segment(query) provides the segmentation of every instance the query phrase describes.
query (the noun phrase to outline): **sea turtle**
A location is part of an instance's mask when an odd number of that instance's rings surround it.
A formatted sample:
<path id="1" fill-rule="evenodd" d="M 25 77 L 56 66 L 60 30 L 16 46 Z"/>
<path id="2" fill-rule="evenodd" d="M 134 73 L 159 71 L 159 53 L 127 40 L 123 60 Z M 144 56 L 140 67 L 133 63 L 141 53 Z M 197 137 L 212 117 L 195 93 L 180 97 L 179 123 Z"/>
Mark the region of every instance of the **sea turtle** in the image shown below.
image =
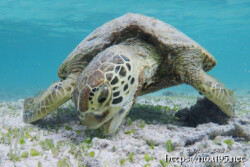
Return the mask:
<path id="1" fill-rule="evenodd" d="M 24 103 L 24 109 L 23 116 L 24 122 L 29 123 L 37 121 L 56 109 L 71 98 L 74 103 L 80 121 L 90 129 L 95 129 L 100 127 L 104 134 L 111 134 L 115 132 L 126 116 L 135 102 L 136 97 L 165 88 L 185 83 L 192 86 L 214 103 L 228 116 L 233 116 L 235 103 L 232 91 L 225 88 L 223 84 L 206 73 L 216 65 L 216 61 L 213 56 L 202 47 L 191 39 L 175 28 L 157 19 L 138 14 L 129 13 L 111 21 L 98 28 L 83 40 L 64 61 L 59 68 L 58 74 L 60 81 L 54 83 L 37 97 L 31 98 L 27 98 Z"/>

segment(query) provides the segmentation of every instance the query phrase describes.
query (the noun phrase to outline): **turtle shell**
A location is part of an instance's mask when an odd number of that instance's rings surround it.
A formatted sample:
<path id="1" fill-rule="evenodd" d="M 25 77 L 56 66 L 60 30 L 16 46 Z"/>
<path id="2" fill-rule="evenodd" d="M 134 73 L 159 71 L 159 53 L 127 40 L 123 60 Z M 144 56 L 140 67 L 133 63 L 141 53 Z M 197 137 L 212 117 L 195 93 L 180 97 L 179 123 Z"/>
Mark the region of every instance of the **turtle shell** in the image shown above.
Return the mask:
<path id="1" fill-rule="evenodd" d="M 195 51 L 198 55 L 202 57 L 203 70 L 207 71 L 213 68 L 216 64 L 216 62 L 212 55 L 197 43 L 178 30 L 172 26 L 154 18 L 145 16 L 144 15 L 128 13 L 105 24 L 98 28 L 85 38 L 68 56 L 64 61 L 59 68 L 58 75 L 61 79 L 65 79 L 70 74 L 74 73 L 81 72 L 96 55 L 103 50 L 112 45 L 120 43 L 129 38 L 139 38 L 155 46 L 157 50 L 161 53 L 161 56 L 166 56 L 167 58 L 169 52 L 174 53 L 181 51 L 185 51 L 191 49 Z"/>

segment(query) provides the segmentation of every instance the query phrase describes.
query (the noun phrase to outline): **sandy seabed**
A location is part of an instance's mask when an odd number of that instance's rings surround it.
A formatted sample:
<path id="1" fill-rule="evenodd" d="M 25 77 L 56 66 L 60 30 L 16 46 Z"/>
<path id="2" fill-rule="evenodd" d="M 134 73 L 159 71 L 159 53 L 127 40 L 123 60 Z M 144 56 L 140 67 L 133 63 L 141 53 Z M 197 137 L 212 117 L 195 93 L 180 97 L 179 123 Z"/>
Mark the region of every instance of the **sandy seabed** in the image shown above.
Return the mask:
<path id="1" fill-rule="evenodd" d="M 249 167 L 250 145 L 250 95 L 245 92 L 236 94 L 237 103 L 236 116 L 233 118 L 223 118 L 219 111 L 206 102 L 198 102 L 199 104 L 194 107 L 190 107 L 196 104 L 197 100 L 197 94 L 178 94 L 170 92 L 166 92 L 160 95 L 149 95 L 138 98 L 136 104 L 117 133 L 110 136 L 103 136 L 99 130 L 88 130 L 85 126 L 80 124 L 73 106 L 72 102 L 68 102 L 52 113 L 43 119 L 34 124 L 26 124 L 22 121 L 23 99 L 12 102 L 0 102 L 0 167 L 7 167 L 15 166 L 19 167 L 52 166 L 95 167 L 104 167 L 133 166 L 137 167 L 150 166 L 154 167 L 175 166 L 244 166 Z"/>

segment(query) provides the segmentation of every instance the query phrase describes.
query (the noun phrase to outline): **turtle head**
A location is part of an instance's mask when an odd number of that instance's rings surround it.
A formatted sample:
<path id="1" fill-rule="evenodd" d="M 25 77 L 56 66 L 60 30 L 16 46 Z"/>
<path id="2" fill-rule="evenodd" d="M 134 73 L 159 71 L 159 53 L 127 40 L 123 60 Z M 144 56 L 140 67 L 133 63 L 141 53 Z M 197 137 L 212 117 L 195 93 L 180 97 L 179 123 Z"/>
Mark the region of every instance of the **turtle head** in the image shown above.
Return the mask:
<path id="1" fill-rule="evenodd" d="M 85 124 L 88 128 L 93 129 L 101 128 L 104 134 L 110 134 L 115 132 L 123 121 L 125 117 L 128 113 L 134 103 L 138 82 L 138 76 L 136 77 L 132 72 L 132 66 L 130 63 L 128 58 L 124 56 L 111 54 L 110 55 L 104 54 L 96 58 L 90 63 L 82 73 L 78 81 L 77 85 L 72 94 L 72 98 L 74 103 L 75 103 L 79 118 L 83 124 Z M 109 56 L 109 60 L 105 59 L 104 55 L 105 56 Z M 102 61 L 104 59 L 107 61 Z"/>

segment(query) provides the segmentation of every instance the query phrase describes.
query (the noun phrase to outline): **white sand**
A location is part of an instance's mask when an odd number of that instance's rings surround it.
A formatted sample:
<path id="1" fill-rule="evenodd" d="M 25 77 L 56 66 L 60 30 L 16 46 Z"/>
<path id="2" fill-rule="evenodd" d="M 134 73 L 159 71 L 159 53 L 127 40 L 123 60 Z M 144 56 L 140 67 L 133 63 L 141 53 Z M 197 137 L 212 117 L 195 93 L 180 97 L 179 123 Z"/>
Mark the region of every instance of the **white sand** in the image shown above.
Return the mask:
<path id="1" fill-rule="evenodd" d="M 15 102 L 0 102 L 0 166 L 6 167 L 15 166 L 19 167 L 23 166 L 32 167 L 40 165 L 44 167 L 63 166 L 90 166 L 94 167 L 103 166 L 109 166 L 113 167 L 120 166 L 151 166 L 155 167 L 167 165 L 181 165 L 177 162 L 165 163 L 165 159 L 166 155 L 171 156 L 187 157 L 227 155 L 234 157 L 243 157 L 249 159 L 242 163 L 223 163 L 224 166 L 237 165 L 246 166 L 250 166 L 249 160 L 250 150 L 249 138 L 250 132 L 250 95 L 237 96 L 237 118 L 230 119 L 228 124 L 224 125 L 220 125 L 213 123 L 202 124 L 195 127 L 191 127 L 181 126 L 170 123 L 163 123 L 157 119 L 145 124 L 146 120 L 140 119 L 132 121 L 128 118 L 117 133 L 111 136 L 104 137 L 97 131 L 87 131 L 85 126 L 80 124 L 71 102 L 69 102 L 42 120 L 35 124 L 25 124 L 22 120 L 23 100 L 19 100 Z M 180 96 L 167 97 L 159 96 L 145 96 L 138 99 L 137 103 L 144 104 L 168 106 L 172 110 L 191 106 L 197 101 L 195 96 Z M 210 166 L 214 163 L 183 163 L 182 166 Z M 39 154 L 33 157 L 30 151 L 33 147 Z M 29 152 L 27 158 L 20 158 L 25 151 Z M 173 145 L 173 150 L 167 150 L 166 145 L 167 140 L 169 149 Z M 201 153 L 194 153 L 197 149 Z M 143 114 L 142 110 L 139 114 Z M 88 140 L 92 137 L 92 141 Z"/>

